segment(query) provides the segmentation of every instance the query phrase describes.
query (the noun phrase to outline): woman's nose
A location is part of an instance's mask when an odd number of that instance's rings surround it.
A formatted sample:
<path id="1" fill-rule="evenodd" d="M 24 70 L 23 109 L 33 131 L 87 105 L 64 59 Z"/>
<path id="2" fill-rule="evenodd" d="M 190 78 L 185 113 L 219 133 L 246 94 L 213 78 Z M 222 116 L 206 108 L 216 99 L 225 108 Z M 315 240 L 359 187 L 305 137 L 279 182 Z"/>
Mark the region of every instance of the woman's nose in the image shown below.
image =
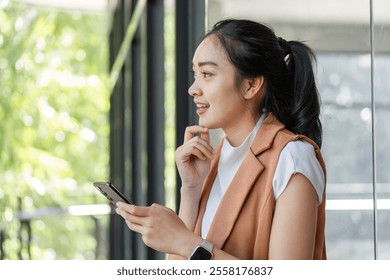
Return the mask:
<path id="1" fill-rule="evenodd" d="M 196 84 L 196 79 L 189 88 L 188 91 L 188 92 L 190 96 L 197 96 L 201 95 L 201 91 L 197 85 Z"/>

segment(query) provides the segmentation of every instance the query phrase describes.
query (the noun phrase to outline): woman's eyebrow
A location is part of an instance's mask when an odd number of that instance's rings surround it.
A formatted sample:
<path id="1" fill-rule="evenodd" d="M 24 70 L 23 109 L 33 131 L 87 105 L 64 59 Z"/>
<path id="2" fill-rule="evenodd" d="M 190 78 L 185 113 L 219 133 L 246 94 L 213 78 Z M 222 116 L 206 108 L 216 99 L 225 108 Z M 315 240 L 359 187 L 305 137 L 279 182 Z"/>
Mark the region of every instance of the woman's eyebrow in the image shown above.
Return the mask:
<path id="1" fill-rule="evenodd" d="M 210 61 L 205 61 L 203 62 L 199 62 L 197 63 L 198 67 L 201 67 L 207 65 L 212 66 L 217 68 L 219 67 L 217 63 Z M 194 67 L 194 64 L 193 65 Z"/>

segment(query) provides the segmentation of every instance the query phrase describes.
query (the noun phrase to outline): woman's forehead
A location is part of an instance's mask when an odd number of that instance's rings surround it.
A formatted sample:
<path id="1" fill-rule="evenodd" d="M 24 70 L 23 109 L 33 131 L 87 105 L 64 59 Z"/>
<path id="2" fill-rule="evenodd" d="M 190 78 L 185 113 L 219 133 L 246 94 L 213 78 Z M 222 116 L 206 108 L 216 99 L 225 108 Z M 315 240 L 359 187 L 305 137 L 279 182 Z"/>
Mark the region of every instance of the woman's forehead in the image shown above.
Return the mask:
<path id="1" fill-rule="evenodd" d="M 211 61 L 217 64 L 229 63 L 228 59 L 226 55 L 225 51 L 222 46 L 218 39 L 215 35 L 210 35 L 205 38 L 199 45 L 196 50 L 194 54 L 193 60 L 193 64 L 196 65 L 203 62 L 207 61 Z"/>

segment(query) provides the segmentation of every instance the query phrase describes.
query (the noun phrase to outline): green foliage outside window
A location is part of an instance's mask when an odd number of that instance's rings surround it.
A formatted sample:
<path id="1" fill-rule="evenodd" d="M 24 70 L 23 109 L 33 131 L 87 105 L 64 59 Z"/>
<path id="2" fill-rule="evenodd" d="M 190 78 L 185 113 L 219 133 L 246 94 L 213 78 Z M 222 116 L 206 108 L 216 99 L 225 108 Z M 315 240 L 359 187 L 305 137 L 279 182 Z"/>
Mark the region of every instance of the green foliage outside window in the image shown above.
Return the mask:
<path id="1" fill-rule="evenodd" d="M 108 119 L 109 103 L 108 80 L 108 46 L 107 37 L 109 17 L 108 13 L 88 13 L 56 11 L 38 8 L 10 2 L 7 7 L 0 7 L 0 209 L 0 246 L 2 259 L 25 259 L 29 258 L 36 259 L 86 259 L 105 258 L 105 250 L 97 242 L 97 237 L 105 238 L 104 232 L 95 233 L 97 225 L 107 225 L 108 215 L 87 216 L 55 215 L 53 210 L 74 205 L 97 204 L 105 203 L 104 199 L 91 187 L 94 180 L 106 180 L 108 176 L 108 140 L 109 128 Z M 36 218 L 31 220 L 30 254 L 27 249 L 29 234 L 21 224 L 18 214 L 20 209 L 32 212 L 38 209 L 48 209 L 51 214 Z"/>

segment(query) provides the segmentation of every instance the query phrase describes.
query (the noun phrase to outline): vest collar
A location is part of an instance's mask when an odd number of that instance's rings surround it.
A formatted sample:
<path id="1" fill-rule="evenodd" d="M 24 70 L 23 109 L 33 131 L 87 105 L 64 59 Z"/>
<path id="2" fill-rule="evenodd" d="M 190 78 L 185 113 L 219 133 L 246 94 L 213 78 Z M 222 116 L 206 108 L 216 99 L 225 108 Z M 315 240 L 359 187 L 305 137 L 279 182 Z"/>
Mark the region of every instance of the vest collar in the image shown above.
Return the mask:
<path id="1" fill-rule="evenodd" d="M 254 155 L 258 155 L 272 146 L 272 144 L 277 134 L 280 130 L 284 129 L 284 125 L 278 121 L 276 117 L 271 113 L 268 113 L 268 115 L 262 124 L 251 146 L 252 152 L 253 150 Z"/>

